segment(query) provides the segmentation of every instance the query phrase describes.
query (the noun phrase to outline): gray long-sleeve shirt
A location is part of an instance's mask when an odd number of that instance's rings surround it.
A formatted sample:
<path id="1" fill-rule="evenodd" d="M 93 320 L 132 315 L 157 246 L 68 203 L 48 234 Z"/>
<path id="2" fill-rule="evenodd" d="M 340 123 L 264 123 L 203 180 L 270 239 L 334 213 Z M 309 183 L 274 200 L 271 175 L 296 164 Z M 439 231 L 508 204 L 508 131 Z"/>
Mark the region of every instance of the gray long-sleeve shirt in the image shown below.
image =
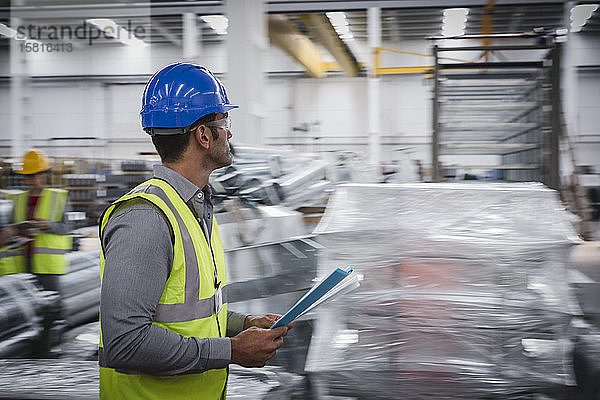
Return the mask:
<path id="1" fill-rule="evenodd" d="M 152 324 L 153 318 L 172 266 L 173 256 L 172 234 L 162 211 L 144 200 L 133 200 L 118 208 L 105 227 L 102 242 L 105 253 L 105 263 L 101 293 L 100 318 L 103 343 L 103 365 L 116 369 L 131 370 L 154 375 L 173 375 L 185 373 L 198 373 L 210 369 L 227 367 L 231 358 L 231 343 L 229 338 L 188 338 Z M 166 181 L 174 187 L 198 219 L 206 236 L 210 238 L 213 217 L 209 191 L 207 187 L 202 190 L 175 171 L 163 166 L 155 166 L 154 176 Z M 227 336 L 233 336 L 242 331 L 245 315 L 228 311 Z"/>

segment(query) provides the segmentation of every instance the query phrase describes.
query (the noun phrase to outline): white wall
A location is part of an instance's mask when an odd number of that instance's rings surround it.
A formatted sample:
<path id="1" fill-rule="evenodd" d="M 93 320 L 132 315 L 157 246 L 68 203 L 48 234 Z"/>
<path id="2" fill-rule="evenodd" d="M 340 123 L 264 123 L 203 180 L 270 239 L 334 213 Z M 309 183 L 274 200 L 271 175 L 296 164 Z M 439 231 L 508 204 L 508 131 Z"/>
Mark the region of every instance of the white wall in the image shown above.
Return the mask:
<path id="1" fill-rule="evenodd" d="M 572 56 L 565 62 L 577 70 L 573 93 L 568 92 L 570 88 L 567 81 L 563 90 L 566 91 L 572 101 L 569 115 L 570 137 L 575 140 L 576 157 L 578 165 L 592 165 L 600 174 L 600 126 L 597 119 L 600 114 L 600 37 L 587 35 L 570 34 L 566 54 Z"/>
<path id="2" fill-rule="evenodd" d="M 28 54 L 28 73 L 34 76 L 76 76 L 141 75 L 136 84 L 117 84 L 113 78 L 100 79 L 74 78 L 68 81 L 54 82 L 35 80 L 31 85 L 27 122 L 29 127 L 24 134 L 30 136 L 36 145 L 63 145 L 48 152 L 52 154 L 97 155 L 105 157 L 132 157 L 141 152 L 152 151 L 150 140 L 139 128 L 139 109 L 144 79 L 162 66 L 181 59 L 181 49 L 175 46 L 151 46 L 136 51 L 126 46 L 82 46 L 71 53 Z M 349 78 L 339 75 L 316 79 L 293 75 L 303 68 L 279 49 L 270 47 L 266 56 L 267 70 L 272 73 L 267 81 L 267 95 L 265 101 L 267 113 L 265 138 L 267 143 L 305 143 L 304 150 L 347 149 L 367 154 L 367 85 L 365 77 Z M 382 134 L 385 143 L 384 160 L 395 159 L 399 149 L 408 148 L 412 158 L 430 162 L 431 110 L 431 82 L 422 75 L 406 74 L 402 75 L 386 75 L 381 78 Z M 598 165 L 600 152 L 597 119 L 600 111 L 599 72 L 579 72 L 577 80 L 576 134 L 580 141 L 593 142 L 577 145 L 578 162 Z M 600 65 L 600 40 L 577 36 L 573 41 L 574 65 Z M 198 61 L 219 74 L 225 73 L 227 57 L 225 45 L 204 45 Z M 8 86 L 4 83 L 0 88 L 0 146 L 10 143 Z M 414 55 L 385 53 L 381 61 L 387 66 L 417 66 L 430 65 L 431 59 Z M 428 54 L 430 42 L 425 41 L 404 41 L 395 43 L 385 43 L 384 46 Z M 78 141 L 48 141 L 47 138 L 95 136 L 98 141 L 84 141 L 88 147 L 77 148 Z M 364 44 L 356 43 L 359 61 L 365 62 L 370 53 Z M 0 53 L 0 73 L 6 77 L 7 54 Z M 310 133 L 295 132 L 291 129 L 304 123 L 310 124 Z M 236 124 L 235 111 L 231 113 L 235 130 L 244 128 Z M 0 154 L 7 154 L 7 147 L 1 147 Z"/>

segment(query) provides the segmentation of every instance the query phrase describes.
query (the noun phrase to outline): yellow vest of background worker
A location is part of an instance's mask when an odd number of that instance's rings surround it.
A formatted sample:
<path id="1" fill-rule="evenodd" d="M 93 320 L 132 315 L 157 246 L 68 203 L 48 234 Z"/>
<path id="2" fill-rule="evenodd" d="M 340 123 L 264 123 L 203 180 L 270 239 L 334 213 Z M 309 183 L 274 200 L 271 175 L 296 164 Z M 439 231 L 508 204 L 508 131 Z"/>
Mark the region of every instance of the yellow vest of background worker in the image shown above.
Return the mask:
<path id="1" fill-rule="evenodd" d="M 31 269 L 29 272 L 36 274 L 64 274 L 68 266 L 67 253 L 72 250 L 72 236 L 41 232 L 35 234 L 32 251 Z M 34 212 L 34 218 L 54 222 L 62 221 L 68 193 L 65 189 L 46 188 L 42 191 Z M 12 273 L 27 272 L 27 263 L 24 246 L 9 252 L 9 256 L 2 258 L 0 272 L 4 275 Z M 7 199 L 12 200 L 13 208 L 14 222 L 19 223 L 27 220 L 27 211 L 29 195 L 29 191 L 21 191 L 7 195 Z"/>
<path id="2" fill-rule="evenodd" d="M 24 254 L 24 248 L 20 248 L 16 249 L 14 248 L 4 247 L 0 249 L 0 276 L 24 272 L 24 265 L 17 264 L 16 259 L 18 257 L 22 257 Z"/>
<path id="3" fill-rule="evenodd" d="M 225 264 L 223 248 L 215 220 L 213 219 L 211 241 L 212 253 L 200 225 L 192 212 L 172 186 L 160 179 L 152 179 L 141 184 L 107 208 L 101 218 L 100 233 L 102 243 L 103 230 L 114 212 L 120 205 L 132 199 L 145 199 L 160 209 L 166 217 L 172 229 L 174 240 L 173 265 L 157 308 L 153 324 L 187 337 L 224 337 L 227 327 L 227 307 L 225 298 L 216 318 L 215 297 L 220 297 L 215 287 L 215 267 L 222 288 L 225 283 Z M 227 377 L 228 373 L 226 368 L 208 370 L 199 374 L 188 374 L 172 376 L 153 376 L 134 371 L 119 371 L 107 367 L 103 357 L 104 345 L 101 333 L 99 354 L 100 368 L 100 399 L 208 399 L 220 399 L 225 397 Z M 101 256 L 101 277 L 104 271 L 105 258 L 103 250 Z"/>

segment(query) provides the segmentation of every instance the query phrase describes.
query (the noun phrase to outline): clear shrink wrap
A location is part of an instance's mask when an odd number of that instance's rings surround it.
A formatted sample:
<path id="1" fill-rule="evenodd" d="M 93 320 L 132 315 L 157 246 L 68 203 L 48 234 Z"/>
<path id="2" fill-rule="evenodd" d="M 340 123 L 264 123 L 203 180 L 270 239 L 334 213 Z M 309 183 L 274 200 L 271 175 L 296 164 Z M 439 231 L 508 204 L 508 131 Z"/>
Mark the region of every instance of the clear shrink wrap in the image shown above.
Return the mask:
<path id="1" fill-rule="evenodd" d="M 306 367 L 330 394 L 372 399 L 465 399 L 494 397 L 515 398 L 528 393 L 556 393 L 572 382 L 567 335 L 571 318 L 579 311 L 569 292 L 566 275 L 566 258 L 569 248 L 579 240 L 559 202 L 556 192 L 536 183 L 508 184 L 476 183 L 404 184 L 395 185 L 351 184 L 338 186 L 315 233 L 324 247 L 319 262 L 318 275 L 324 275 L 333 267 L 351 265 L 363 278 L 359 289 L 319 309 Z"/>

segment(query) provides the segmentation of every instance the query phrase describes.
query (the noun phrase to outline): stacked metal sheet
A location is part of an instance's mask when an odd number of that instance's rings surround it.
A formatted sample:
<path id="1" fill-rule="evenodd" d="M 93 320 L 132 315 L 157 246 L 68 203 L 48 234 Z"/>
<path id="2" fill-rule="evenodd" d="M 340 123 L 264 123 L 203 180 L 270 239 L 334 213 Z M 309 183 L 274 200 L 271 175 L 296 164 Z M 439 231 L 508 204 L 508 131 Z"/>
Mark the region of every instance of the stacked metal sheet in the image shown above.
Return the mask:
<path id="1" fill-rule="evenodd" d="M 309 237 L 303 237 L 272 243 L 258 244 L 225 251 L 228 274 L 228 299 L 230 303 L 243 302 L 236 309 L 256 315 L 269 312 L 286 312 L 288 306 L 293 304 L 274 297 L 290 295 L 294 302 L 302 295 L 302 291 L 310 288 L 316 273 L 318 252 L 321 246 Z M 261 299 L 253 303 L 252 299 Z"/>
<path id="2" fill-rule="evenodd" d="M 320 379 L 330 394 L 372 399 L 425 399 L 520 398 L 522 394 L 560 391 L 571 381 L 565 343 L 570 320 L 577 308 L 569 293 L 566 276 L 566 253 L 578 239 L 554 192 L 538 184 L 455 184 L 343 185 L 338 187 L 316 232 L 320 243 L 326 247 L 319 261 L 319 275 L 324 275 L 338 265 L 351 265 L 364 277 L 360 289 L 320 309 L 306 367 Z"/>
<path id="3" fill-rule="evenodd" d="M 39 339 L 43 329 L 43 315 L 56 305 L 57 295 L 53 292 L 41 291 L 36 285 L 34 276 L 27 274 L 14 274 L 0 277 L 0 358 L 19 357 L 31 356 L 35 345 Z"/>
<path id="4" fill-rule="evenodd" d="M 77 252 L 69 253 L 69 268 L 67 274 L 61 277 L 61 289 L 66 320 L 70 326 L 75 326 L 88 321 L 92 320 L 98 316 L 100 296 L 100 281 L 99 270 L 100 250 L 86 252 Z"/>
<path id="5" fill-rule="evenodd" d="M 66 182 L 68 186 L 79 187 L 92 187 L 97 185 L 97 183 L 102 182 L 103 175 L 89 174 L 64 174 L 63 178 Z"/>
<path id="6" fill-rule="evenodd" d="M 250 208 L 245 206 L 241 203 L 229 199 L 226 208 L 230 211 L 218 213 L 215 218 L 218 222 L 221 239 L 225 250 L 230 250 L 245 246 L 283 241 L 293 237 L 302 236 L 308 234 L 303 224 L 303 218 L 301 213 L 281 206 L 268 206 L 260 205 Z"/>
<path id="7" fill-rule="evenodd" d="M 152 171 L 153 166 L 153 162 L 148 161 L 144 160 L 128 160 L 121 162 L 121 170 L 125 172 L 133 172 Z"/>
<path id="8" fill-rule="evenodd" d="M 56 292 L 43 291 L 37 283 L 34 275 L 28 274 L 12 274 L 0 278 L 0 358 L 13 357 L 30 357 L 44 329 L 44 318 L 49 317 L 53 320 L 58 306 L 58 296 Z M 92 320 L 98 316 L 100 289 L 100 282 L 98 270 L 99 250 L 86 253 L 69 253 L 70 266 L 68 273 L 61 277 L 61 292 L 64 316 L 70 327 Z"/>
<path id="9" fill-rule="evenodd" d="M 235 146 L 234 165 L 214 172 L 211 176 L 210 183 L 216 196 L 217 204 L 228 197 L 237 197 L 248 203 L 254 204 L 277 205 L 281 204 L 294 208 L 309 200 L 313 202 L 318 200 L 331 189 L 332 185 L 326 178 L 326 173 L 329 163 L 309 154 L 299 154 L 289 150 L 270 148 L 243 146 Z"/>
<path id="10" fill-rule="evenodd" d="M 276 313 L 283 314 L 311 287 L 316 274 L 318 255 L 321 246 L 313 240 L 311 236 L 281 239 L 275 242 L 262 243 L 225 250 L 227 273 L 227 296 L 230 310 L 255 315 L 261 315 L 265 313 Z M 284 366 L 289 371 L 302 372 L 312 332 L 312 328 L 308 322 L 300 321 L 286 338 L 286 346 L 277 353 L 272 363 Z"/>

